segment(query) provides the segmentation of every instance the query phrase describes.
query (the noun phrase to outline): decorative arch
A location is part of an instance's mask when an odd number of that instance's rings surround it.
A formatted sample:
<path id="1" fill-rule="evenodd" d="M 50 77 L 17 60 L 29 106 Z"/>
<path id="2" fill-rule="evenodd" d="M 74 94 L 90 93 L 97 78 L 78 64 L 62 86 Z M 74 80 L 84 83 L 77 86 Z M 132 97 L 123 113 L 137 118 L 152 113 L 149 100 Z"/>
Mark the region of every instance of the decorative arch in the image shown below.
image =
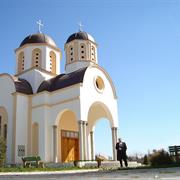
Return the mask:
<path id="1" fill-rule="evenodd" d="M 94 102 L 90 107 L 88 113 L 88 131 L 90 132 L 94 127 L 97 121 L 102 118 L 106 118 L 109 121 L 110 127 L 113 127 L 113 117 L 110 110 L 109 109 L 104 103 L 100 102 Z"/>
<path id="2" fill-rule="evenodd" d="M 56 124 L 57 130 L 56 134 L 55 132 L 53 133 L 56 138 L 57 136 L 57 139 L 54 145 L 54 149 L 56 148 L 55 146 L 57 146 L 57 152 L 54 151 L 55 154 L 53 155 L 57 156 L 57 161 L 60 162 L 67 162 L 77 160 L 79 159 L 79 150 L 78 127 L 78 123 L 76 115 L 72 110 L 66 109 L 64 110 L 58 114 Z M 56 131 L 55 128 L 54 131 Z"/>
<path id="3" fill-rule="evenodd" d="M 87 136 L 87 141 L 88 141 L 87 145 L 88 153 L 87 157 L 92 160 L 95 159 L 95 149 L 94 132 L 95 126 L 97 122 L 98 121 L 103 118 L 104 118 L 109 121 L 109 127 L 111 128 L 112 134 L 112 146 L 113 158 L 115 161 L 116 157 L 115 144 L 117 141 L 117 127 L 114 127 L 114 123 L 113 116 L 110 109 L 103 103 L 101 102 L 94 102 L 90 107 L 88 113 L 88 119 Z"/>
<path id="4" fill-rule="evenodd" d="M 35 123 L 32 124 L 32 155 L 38 155 L 39 153 L 39 124 L 35 122 Z"/>
<path id="5" fill-rule="evenodd" d="M 41 66 L 42 56 L 41 58 L 42 55 L 41 50 L 38 48 L 37 48 L 33 50 L 32 53 L 32 67 L 41 67 Z"/>
<path id="6" fill-rule="evenodd" d="M 24 69 L 24 52 L 20 52 L 18 56 L 18 73 L 21 73 Z"/>
<path id="7" fill-rule="evenodd" d="M 8 123 L 8 115 L 6 109 L 4 107 L 0 107 L 0 136 L 4 138 L 4 140 L 7 140 L 7 131 L 8 125 L 7 127 Z"/>
<path id="8" fill-rule="evenodd" d="M 50 70 L 51 72 L 56 74 L 56 54 L 52 51 L 51 50 L 49 54 L 50 58 Z"/>

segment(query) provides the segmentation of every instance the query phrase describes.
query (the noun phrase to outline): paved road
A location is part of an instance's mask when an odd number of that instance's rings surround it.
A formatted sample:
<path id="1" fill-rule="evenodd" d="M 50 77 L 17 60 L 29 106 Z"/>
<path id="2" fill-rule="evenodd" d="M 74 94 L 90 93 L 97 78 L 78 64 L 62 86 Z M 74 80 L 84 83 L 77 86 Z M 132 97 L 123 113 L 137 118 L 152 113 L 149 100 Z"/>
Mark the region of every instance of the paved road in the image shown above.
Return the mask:
<path id="1" fill-rule="evenodd" d="M 0 176 L 0 180 L 49 180 L 60 180 L 58 179 L 65 180 L 71 180 L 69 179 L 76 180 L 125 180 L 133 180 L 131 179 L 138 180 L 151 180 L 155 179 L 160 180 L 180 180 L 180 166 L 179 168 L 175 168 L 157 169 L 151 169 L 147 170 L 143 169 L 135 170 L 119 170 L 109 171 L 103 172 L 105 171 L 97 172 L 80 173 L 62 174 L 49 174 L 43 175 L 45 174 L 35 175 L 12 175 Z"/>

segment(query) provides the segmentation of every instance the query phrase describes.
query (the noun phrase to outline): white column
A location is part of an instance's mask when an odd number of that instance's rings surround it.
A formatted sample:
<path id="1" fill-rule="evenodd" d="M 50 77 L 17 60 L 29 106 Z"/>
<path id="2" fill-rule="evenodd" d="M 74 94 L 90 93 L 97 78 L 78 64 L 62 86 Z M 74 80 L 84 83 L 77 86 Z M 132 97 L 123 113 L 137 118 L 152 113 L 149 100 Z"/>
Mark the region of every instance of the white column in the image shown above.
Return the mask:
<path id="1" fill-rule="evenodd" d="M 90 132 L 90 136 L 91 150 L 91 160 L 94 160 L 95 159 L 94 152 L 94 131 L 92 131 Z"/>
<path id="2" fill-rule="evenodd" d="M 112 146 L 113 156 L 113 160 L 117 160 L 117 153 L 115 148 L 117 141 L 117 127 L 113 127 L 111 128 L 112 130 Z"/>
<path id="3" fill-rule="evenodd" d="M 56 164 L 58 158 L 57 155 L 57 127 L 55 124 L 53 127 L 53 160 Z"/>
<path id="4" fill-rule="evenodd" d="M 83 121 L 83 142 L 84 148 L 83 146 L 84 152 L 84 160 L 87 160 L 87 122 L 85 121 Z"/>
<path id="5" fill-rule="evenodd" d="M 79 122 L 79 156 L 80 160 L 84 160 L 84 146 L 83 145 L 84 141 L 83 138 L 84 140 L 83 133 L 83 122 L 81 119 Z"/>

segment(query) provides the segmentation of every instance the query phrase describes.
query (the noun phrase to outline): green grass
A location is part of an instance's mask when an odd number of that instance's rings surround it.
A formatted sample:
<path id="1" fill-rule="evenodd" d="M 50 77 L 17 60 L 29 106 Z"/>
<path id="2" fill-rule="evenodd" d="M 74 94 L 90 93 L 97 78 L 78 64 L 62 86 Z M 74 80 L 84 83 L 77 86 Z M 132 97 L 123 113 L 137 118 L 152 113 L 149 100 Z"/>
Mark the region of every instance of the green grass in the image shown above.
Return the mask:
<path id="1" fill-rule="evenodd" d="M 73 170 L 78 170 L 82 169 L 80 170 L 87 169 L 97 169 L 97 167 L 81 167 L 83 168 L 77 167 L 52 167 L 38 168 L 32 167 L 28 168 L 18 167 L 0 167 L 0 172 L 32 172 L 45 171 L 43 172 L 48 171 L 56 171 Z M 132 167 L 124 168 L 120 168 L 116 169 L 118 168 L 106 167 L 102 167 L 98 170 L 103 171 L 110 171 L 125 170 L 129 170 L 146 169 L 150 169 L 167 168 L 176 167 L 180 167 L 180 163 L 176 163 L 178 164 L 165 165 L 161 166 L 146 166 L 148 165 L 144 166 Z"/>
<path id="2" fill-rule="evenodd" d="M 83 169 L 81 170 L 86 169 L 96 169 L 92 167 L 93 168 L 87 168 L 83 167 L 85 168 L 73 167 L 68 167 L 52 168 L 48 167 L 42 168 L 38 168 L 32 167 L 28 168 L 18 167 L 10 167 L 12 168 L 8 167 L 2 167 L 1 169 L 0 167 L 0 172 L 31 172 L 46 171 L 57 171 L 72 170 L 78 170 Z"/>

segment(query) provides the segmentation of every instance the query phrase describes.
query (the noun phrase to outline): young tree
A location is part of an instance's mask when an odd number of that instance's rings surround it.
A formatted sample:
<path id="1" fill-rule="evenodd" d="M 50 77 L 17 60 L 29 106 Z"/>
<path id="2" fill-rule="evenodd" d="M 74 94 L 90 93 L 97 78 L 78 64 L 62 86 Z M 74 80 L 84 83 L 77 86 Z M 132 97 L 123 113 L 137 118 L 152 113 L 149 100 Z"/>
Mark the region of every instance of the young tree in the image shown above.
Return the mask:
<path id="1" fill-rule="evenodd" d="M 143 164 L 148 165 L 148 156 L 146 154 L 143 159 Z"/>
<path id="2" fill-rule="evenodd" d="M 6 143 L 4 139 L 0 136 L 0 167 L 2 167 L 4 165 L 6 156 Z"/>
<path id="3" fill-rule="evenodd" d="M 172 164 L 173 161 L 172 160 L 169 154 L 169 153 L 162 149 L 160 150 L 153 151 L 153 152 L 149 157 L 150 164 L 153 166 L 165 165 Z"/>

